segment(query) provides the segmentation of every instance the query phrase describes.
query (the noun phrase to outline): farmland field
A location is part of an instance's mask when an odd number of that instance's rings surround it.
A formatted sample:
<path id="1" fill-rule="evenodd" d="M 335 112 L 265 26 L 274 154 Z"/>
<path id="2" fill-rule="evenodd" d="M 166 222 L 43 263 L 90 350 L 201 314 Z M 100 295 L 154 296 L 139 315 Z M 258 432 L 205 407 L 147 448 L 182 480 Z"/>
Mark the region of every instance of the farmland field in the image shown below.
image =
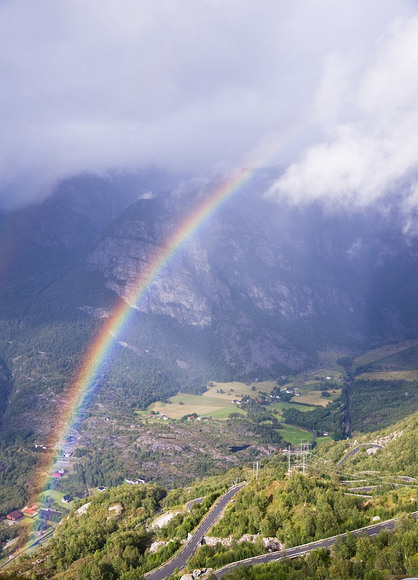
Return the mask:
<path id="1" fill-rule="evenodd" d="M 283 429 L 280 429 L 280 435 L 287 441 L 293 445 L 297 445 L 303 442 L 311 442 L 313 438 L 313 434 L 310 432 L 298 427 L 290 425 L 282 424 Z"/>
<path id="2" fill-rule="evenodd" d="M 386 345 L 382 347 L 369 351 L 363 355 L 360 356 L 355 359 L 355 366 L 370 364 L 392 356 L 414 347 L 418 346 L 418 340 L 414 339 L 410 339 L 397 344 Z"/>
<path id="3" fill-rule="evenodd" d="M 217 419 L 227 419 L 229 414 L 238 412 L 244 415 L 246 414 L 238 404 L 231 403 L 235 399 L 239 400 L 246 395 L 255 398 L 263 393 L 268 396 L 276 385 L 275 381 L 265 381 L 248 384 L 237 382 L 220 383 L 214 382 L 209 383 L 206 392 L 201 395 L 195 395 L 184 393 L 180 393 L 170 398 L 168 402 L 156 402 L 149 407 L 149 411 L 163 414 L 172 419 L 179 419 L 184 416 L 195 413 L 200 416 L 205 416 Z M 313 410 L 315 406 L 325 406 L 341 394 L 341 389 L 332 389 L 330 384 L 330 398 L 323 398 L 320 391 L 315 389 L 318 381 L 308 381 L 304 384 L 299 384 L 297 388 L 301 394 L 292 402 L 277 402 L 272 404 L 270 408 L 279 411 L 290 408 L 296 408 L 302 412 Z M 138 414 L 144 415 L 144 413 L 138 412 Z"/>
<path id="4" fill-rule="evenodd" d="M 200 416 L 211 416 L 211 413 L 225 409 L 225 403 L 221 400 L 214 398 L 188 394 L 178 394 L 177 396 L 171 397 L 167 403 L 161 402 L 157 402 L 150 406 L 150 410 L 164 414 L 173 419 L 179 419 L 185 415 L 191 415 L 192 413 L 196 413 Z M 230 406 L 235 410 L 235 405 Z"/>
<path id="5" fill-rule="evenodd" d="M 332 389 L 328 398 L 322 396 L 320 391 L 315 391 L 317 390 L 307 392 L 306 394 L 302 392 L 301 388 L 301 395 L 296 399 L 300 403 L 304 403 L 308 405 L 317 406 L 327 406 L 329 402 L 334 400 L 341 395 L 341 389 Z M 301 408 L 298 410 L 302 410 L 302 406 Z"/>
<path id="6" fill-rule="evenodd" d="M 151 405 L 150 410 L 164 414 L 173 419 L 179 419 L 185 415 L 190 415 L 195 412 L 200 416 L 206 416 L 218 419 L 225 419 L 233 412 L 239 412 L 245 414 L 237 404 L 233 404 L 231 400 L 239 399 L 247 395 L 254 397 L 258 395 L 262 392 L 270 393 L 276 383 L 272 381 L 266 381 L 249 385 L 239 382 L 219 383 L 213 382 L 208 385 L 208 390 L 201 395 L 194 395 L 181 393 L 170 398 L 168 403 L 158 402 Z"/>
<path id="7" fill-rule="evenodd" d="M 418 380 L 418 370 L 404 371 L 401 370 L 397 371 L 385 371 L 367 372 L 356 375 L 356 379 L 360 379 L 373 380 L 377 379 L 382 380 L 401 380 L 414 381 Z"/>

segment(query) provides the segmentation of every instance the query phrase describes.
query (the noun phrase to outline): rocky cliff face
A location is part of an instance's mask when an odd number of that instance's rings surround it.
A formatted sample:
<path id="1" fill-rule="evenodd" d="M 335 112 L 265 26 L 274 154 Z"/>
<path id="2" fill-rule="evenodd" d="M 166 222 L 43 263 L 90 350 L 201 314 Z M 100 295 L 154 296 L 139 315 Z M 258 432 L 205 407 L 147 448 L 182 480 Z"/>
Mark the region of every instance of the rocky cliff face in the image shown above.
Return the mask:
<path id="1" fill-rule="evenodd" d="M 98 270 L 104 275 L 106 286 L 128 301 L 132 292 L 137 286 L 142 274 L 155 263 L 166 241 L 170 238 L 176 225 L 176 216 L 171 216 L 162 200 L 139 200 L 124 213 L 104 234 L 88 257 L 87 267 L 92 270 Z M 197 237 L 186 242 L 181 249 L 165 266 L 152 285 L 134 306 L 144 312 L 167 315 L 176 319 L 179 323 L 202 327 L 209 326 L 212 322 L 212 308 L 228 296 L 228 290 L 222 283 L 214 279 L 206 251 Z"/>
<path id="2" fill-rule="evenodd" d="M 264 369 L 284 366 L 294 369 L 307 364 L 314 350 L 331 342 L 358 344 L 393 334 L 414 331 L 418 317 L 415 311 L 412 324 L 410 307 L 418 280 L 414 270 L 415 259 L 411 244 L 402 239 L 400 228 L 377 213 L 328 214 L 316 205 L 304 209 L 274 204 L 264 199 L 271 175 L 267 174 L 250 184 L 177 252 L 135 306 L 142 312 L 172 317 L 182 327 L 208 328 L 222 345 L 223 360 L 236 371 L 245 374 Z M 193 193 L 189 188 L 186 201 L 174 195 L 139 201 L 129 208 L 103 234 L 88 257 L 88 268 L 104 275 L 106 286 L 126 299 L 143 272 L 155 259 L 162 246 L 182 220 L 182 208 L 194 202 Z M 392 277 L 396 272 L 403 280 L 411 275 L 405 302 L 395 288 L 392 292 L 380 284 L 382 277 Z"/>

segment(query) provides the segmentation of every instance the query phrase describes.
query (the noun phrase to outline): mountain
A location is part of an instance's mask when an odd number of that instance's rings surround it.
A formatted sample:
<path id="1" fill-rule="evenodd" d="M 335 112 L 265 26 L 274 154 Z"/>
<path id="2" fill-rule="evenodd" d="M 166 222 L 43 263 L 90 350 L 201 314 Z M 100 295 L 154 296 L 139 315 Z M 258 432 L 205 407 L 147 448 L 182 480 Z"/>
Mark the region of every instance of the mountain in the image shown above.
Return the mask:
<path id="1" fill-rule="evenodd" d="M 130 314 L 129 319 L 98 379 L 97 401 L 118 407 L 145 406 L 153 400 L 175 394 L 180 388 L 201 393 L 208 379 L 273 378 L 314 366 L 318 350 L 333 347 L 357 352 L 388 340 L 417 335 L 418 309 L 416 298 L 418 279 L 416 239 L 404 237 L 402 220 L 394 204 L 362 210 L 333 211 L 316 203 L 304 206 L 274 202 L 265 195 L 281 170 L 260 170 L 219 206 L 216 211 L 174 254 Z M 49 432 L 49 419 L 65 395 L 66 388 L 90 341 L 118 300 L 128 296 L 144 266 L 151 263 L 167 239 L 217 184 L 151 170 L 132 173 L 115 173 L 104 176 L 83 175 L 63 181 L 45 202 L 0 217 L 2 244 L 0 287 L 0 356 L 3 364 L 1 405 L 5 428 Z"/>
<path id="2" fill-rule="evenodd" d="M 240 376 L 284 372 L 312 364 L 316 349 L 336 343 L 357 347 L 397 336 L 416 333 L 418 314 L 414 296 L 417 285 L 416 264 L 416 246 L 403 237 L 400 220 L 386 217 L 375 211 L 330 214 L 317 205 L 301 208 L 275 203 L 263 197 L 275 175 L 266 171 L 241 189 L 238 195 L 181 248 L 138 305 L 140 311 L 173 319 L 182 327 L 210 328 L 221 349 L 220 359 Z M 102 274 L 107 288 L 125 298 L 134 286 L 144 263 L 149 263 L 182 218 L 181 207 L 192 207 L 195 201 L 189 191 L 184 197 L 178 197 L 173 207 L 173 196 L 138 201 L 124 212 L 101 236 L 87 258 L 88 269 Z"/>

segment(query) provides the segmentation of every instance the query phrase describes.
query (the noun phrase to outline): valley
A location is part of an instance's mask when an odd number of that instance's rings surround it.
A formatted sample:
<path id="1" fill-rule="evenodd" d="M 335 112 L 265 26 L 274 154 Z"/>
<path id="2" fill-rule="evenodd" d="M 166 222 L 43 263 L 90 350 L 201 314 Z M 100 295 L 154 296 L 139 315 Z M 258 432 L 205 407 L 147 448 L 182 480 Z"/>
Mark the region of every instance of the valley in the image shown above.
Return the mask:
<path id="1" fill-rule="evenodd" d="M 110 198 L 113 188 L 122 186 L 120 176 L 99 179 L 93 176 L 63 183 L 55 195 L 25 214 L 32 227 L 27 229 L 9 276 L 1 281 L 0 326 L 0 504 L 2 516 L 37 505 L 38 514 L 2 528 L 3 564 L 25 546 L 34 545 L 15 561 L 16 569 L 44 553 L 49 564 L 38 573 L 45 579 L 63 573 L 62 579 L 137 578 L 171 557 L 214 502 L 235 481 L 248 480 L 251 502 L 243 488 L 212 532 L 223 547 L 201 548 L 187 565 L 217 568 L 229 561 L 266 552 L 259 539 L 273 537 L 281 544 L 290 547 L 370 524 L 373 517 L 387 518 L 413 510 L 416 473 L 410 467 L 415 460 L 410 427 L 397 427 L 418 407 L 418 361 L 413 283 L 400 301 L 381 286 L 380 276 L 414 280 L 414 254 L 411 246 L 403 243 L 396 220 L 388 224 L 380 215 L 360 213 L 346 220 L 313 207 L 303 210 L 273 206 L 262 197 L 276 172 L 262 171 L 242 188 L 240 208 L 225 205 L 219 215 L 182 246 L 133 307 L 125 302 L 143 268 L 153 262 L 184 218 L 184 207 L 192 207 L 208 185 L 197 191 L 193 182 L 184 181 L 182 188 L 137 199 L 153 177 L 133 176 L 124 198 L 94 219 L 90 208 Z M 101 514 L 89 530 L 80 531 L 83 542 L 69 555 L 60 543 L 61 529 L 68 529 L 68 540 L 78 534 L 72 527 L 77 510 L 92 502 Z M 99 365 L 88 362 L 111 313 L 122 304 L 127 316 L 119 331 L 112 331 Z M 295 501 L 286 507 L 296 515 L 286 527 L 271 504 L 283 503 L 280 489 L 292 498 L 291 479 L 301 499 L 307 485 L 309 510 Z M 91 373 L 74 416 L 68 410 L 84 364 Z M 108 519 L 103 514 L 122 504 L 119 493 L 135 506 L 127 521 Z M 122 542 L 127 552 L 110 563 L 107 546 Z M 159 533 L 147 527 L 160 514 L 171 515 Z M 286 474 L 290 463 L 308 465 L 305 476 Z M 368 245 L 368 256 L 350 250 L 360 235 Z M 330 529 L 316 521 L 315 505 L 323 506 Z M 183 506 L 198 497 L 203 498 L 189 518 Z M 403 450 L 387 462 L 387 451 L 405 442 Z M 243 497 L 250 519 L 235 511 Z M 391 229 L 391 251 L 379 245 Z M 23 218 L 19 215 L 10 216 L 5 232 Z M 154 541 L 166 542 L 156 554 L 149 549 Z M 339 509 L 327 495 L 342 497 Z M 88 545 L 103 553 L 91 559 Z M 36 547 L 35 542 L 54 536 L 50 543 Z M 351 516 L 340 521 L 342 506 Z M 77 561 L 89 562 L 82 573 Z M 361 479 L 360 486 L 342 482 Z M 340 463 L 353 447 L 357 452 Z M 392 434 L 374 434 L 383 427 Z M 79 195 L 90 203 L 79 206 Z M 117 540 L 122 532 L 132 540 Z M 113 502 L 98 507 L 110 496 Z M 248 535 L 256 539 L 238 542 Z"/>
<path id="2" fill-rule="evenodd" d="M 57 530 L 52 541 L 16 563 L 14 568 L 21 577 L 38 574 L 43 578 L 59 578 L 65 570 L 75 578 L 103 573 L 116 577 L 131 569 L 138 577 L 166 561 L 180 548 L 189 530 L 198 530 L 199 522 L 234 481 L 244 478 L 249 482 L 245 487 L 236 486 L 234 500 L 223 503 L 223 516 L 204 533 L 205 544 L 186 558 L 187 566 L 180 574 L 172 567 L 170 578 L 179 579 L 185 572 L 200 569 L 202 578 L 209 577 L 212 569 L 216 577 L 257 574 L 258 567 L 251 571 L 229 566 L 219 576 L 216 571 L 231 562 L 244 560 L 267 552 L 263 540 L 279 542 L 265 562 L 279 561 L 283 556 L 293 557 L 312 549 L 318 552 L 293 562 L 276 563 L 278 571 L 294 565 L 298 569 L 308 566 L 313 571 L 322 561 L 335 576 L 332 566 L 345 566 L 355 579 L 370 569 L 383 570 L 382 566 L 415 573 L 414 544 L 417 540 L 418 526 L 407 514 L 417 513 L 418 464 L 410 459 L 416 455 L 415 437 L 418 417 L 416 413 L 392 427 L 351 441 L 324 442 L 308 460 L 305 475 L 295 466 L 289 475 L 286 453 L 277 453 L 261 461 L 257 474 L 245 467 L 232 469 L 214 477 L 195 479 L 191 486 L 168 491 L 151 484 L 124 485 L 93 492 L 91 496 L 80 501 L 71 509 L 70 516 Z M 351 449 L 366 441 L 380 443 L 375 453 L 366 453 L 367 446 L 341 463 Z M 370 526 L 371 539 L 361 532 L 339 538 L 337 534 Z M 355 556 L 357 549 L 363 549 L 366 542 L 369 555 L 360 565 Z M 385 519 L 400 518 L 389 535 L 383 530 Z M 389 562 L 390 546 L 410 546 Z M 152 525 L 161 512 L 167 516 L 159 528 Z M 13 568 L 0 573 L 2 577 L 13 578 Z M 295 550 L 291 547 L 313 542 L 307 549 Z M 115 556 L 115 546 L 131 546 Z M 387 553 L 386 560 L 376 559 L 379 551 Z M 90 554 L 86 537 L 94 548 L 96 555 Z M 116 519 L 107 515 L 113 511 L 118 514 Z M 360 534 L 362 543 L 352 543 Z M 374 552 L 373 545 L 380 545 L 380 550 Z M 194 498 L 200 498 L 198 503 L 189 502 Z M 331 536 L 331 541 L 318 542 Z M 396 456 L 397 462 L 387 460 Z"/>
<path id="3" fill-rule="evenodd" d="M 147 410 L 136 410 L 130 415 L 115 414 L 108 408 L 97 407 L 72 435 L 71 457 L 60 459 L 56 465 L 64 474 L 52 478 L 41 502 L 53 514 L 59 514 L 56 521 L 45 522 L 39 529 L 39 537 L 49 537 L 61 517 L 85 501 L 76 498 L 102 495 L 98 488 L 106 490 L 130 481 L 144 481 L 146 486 L 158 485 L 177 488 L 200 480 L 203 484 L 212 473 L 212 481 L 224 481 L 225 470 L 235 480 L 253 478 L 255 461 L 259 463 L 261 479 L 269 472 L 276 482 L 285 476 L 288 459 L 285 451 L 289 445 L 296 453 L 299 443 L 315 442 L 316 448 L 307 463 L 310 475 L 317 478 L 316 486 L 324 478 L 343 480 L 341 491 L 364 503 L 369 498 L 381 519 L 412 508 L 410 490 L 416 489 L 416 452 L 415 447 L 416 419 L 409 418 L 396 429 L 390 426 L 380 435 L 361 435 L 364 427 L 354 433 L 352 441 L 333 441 L 323 427 L 324 415 L 319 415 L 311 430 L 306 430 L 310 414 L 324 411 L 341 398 L 344 387 L 344 366 L 339 352 L 327 358 L 328 366 L 281 379 L 281 387 L 274 381 L 208 383 L 207 390 L 201 395 L 179 393 L 166 401 L 152 403 Z M 411 402 L 402 391 L 393 399 L 398 383 L 391 378 L 391 370 L 381 371 L 386 380 L 375 383 L 374 368 L 386 365 L 387 352 L 396 350 L 399 368 L 412 345 L 407 341 L 350 360 L 351 368 L 363 367 L 365 359 L 373 363 L 369 386 L 365 377 L 369 374 L 362 368 L 360 377 L 354 379 L 370 393 L 370 385 L 377 389 L 372 403 L 375 414 L 386 412 L 391 426 L 400 411 L 407 418 Z M 404 463 L 387 463 L 384 449 L 399 446 L 404 441 L 404 447 L 397 459 Z M 191 567 L 218 568 L 221 561 L 191 560 Z M 415 402 L 417 384 L 411 379 L 407 384 L 410 396 Z M 240 537 L 257 529 L 244 524 L 242 530 L 234 532 Z M 38 457 L 42 450 L 27 448 L 26 456 Z M 299 391 L 317 405 L 300 403 Z M 300 426 L 293 425 L 290 420 L 301 415 Z M 361 422 L 361 415 L 354 405 L 354 419 Z M 305 536 L 292 540 L 293 545 L 306 541 Z M 361 518 L 353 526 L 361 527 L 367 521 Z M 388 407 L 388 392 L 396 405 Z M 62 504 L 63 496 L 70 496 L 70 504 Z M 323 397 L 321 393 L 331 391 L 333 398 Z M 332 421 L 338 409 L 328 414 Z M 172 523 L 167 525 L 171 535 L 174 531 Z M 348 453 L 353 447 L 357 452 L 350 457 Z M 363 403 L 368 419 L 364 426 L 369 423 L 369 413 Z M 262 533 L 268 536 L 276 534 L 272 531 Z M 24 507 L 11 503 L 11 507 Z M 404 455 L 407 449 L 411 456 Z M 219 536 L 217 529 L 212 534 Z"/>
<path id="4" fill-rule="evenodd" d="M 0 580 L 411 580 L 418 577 L 418 0 L 332 0 L 195 2 L 191 0 L 98 2 L 0 0 L 1 135 L 0 140 Z"/>

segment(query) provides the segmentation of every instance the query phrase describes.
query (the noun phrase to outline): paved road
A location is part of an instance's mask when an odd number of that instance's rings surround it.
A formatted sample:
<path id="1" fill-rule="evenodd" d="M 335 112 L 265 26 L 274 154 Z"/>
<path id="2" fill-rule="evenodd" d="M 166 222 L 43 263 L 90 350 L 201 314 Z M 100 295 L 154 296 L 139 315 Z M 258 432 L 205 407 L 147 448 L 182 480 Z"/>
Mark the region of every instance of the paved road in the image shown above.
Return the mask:
<path id="1" fill-rule="evenodd" d="M 353 449 L 346 454 L 338 463 L 338 465 L 342 465 L 348 458 L 354 455 L 359 451 L 361 447 L 372 447 L 380 449 L 384 448 L 383 447 L 382 445 L 369 443 L 365 443 L 358 446 Z"/>
<path id="2" fill-rule="evenodd" d="M 291 548 L 285 550 L 251 558 L 238 562 L 230 564 L 214 572 L 215 576 L 219 579 L 234 568 L 246 565 L 263 564 L 280 560 L 284 558 L 293 558 L 301 556 L 310 551 L 320 548 L 330 548 L 338 538 L 347 534 L 340 534 L 335 536 L 307 544 Z M 350 532 L 354 536 L 365 534 L 369 536 L 374 536 L 378 534 L 384 529 L 391 531 L 395 528 L 397 518 L 389 520 Z M 413 516 L 416 520 L 418 512 L 413 512 Z"/>
<path id="3" fill-rule="evenodd" d="M 349 492 L 354 492 L 352 493 L 363 492 L 371 492 L 376 489 L 377 489 L 382 486 L 374 485 L 372 485 L 370 486 L 357 487 L 347 488 L 348 493 Z M 383 482 L 382 485 L 384 485 Z"/>
<path id="4" fill-rule="evenodd" d="M 204 497 L 200 497 L 189 501 L 188 503 L 187 501 L 186 507 L 187 511 L 189 511 L 190 512 L 193 505 L 195 504 L 202 503 Z"/>
<path id="5" fill-rule="evenodd" d="M 173 574 L 176 568 L 180 570 L 184 568 L 188 560 L 194 553 L 201 542 L 204 536 L 224 510 L 232 498 L 240 489 L 246 485 L 246 481 L 233 487 L 229 490 L 219 499 L 214 508 L 200 525 L 196 529 L 190 541 L 184 547 L 181 552 L 165 565 L 160 568 L 145 574 L 146 580 L 163 580 Z"/>
<path id="6" fill-rule="evenodd" d="M 52 529 L 32 543 L 27 547 L 20 551 L 16 554 L 10 557 L 9 558 L 6 562 L 1 565 L 0 568 L 1 569 L 5 567 L 10 563 L 22 555 L 23 553 L 32 548 L 43 542 L 45 539 L 49 539 L 52 535 L 54 531 L 54 529 Z"/>

